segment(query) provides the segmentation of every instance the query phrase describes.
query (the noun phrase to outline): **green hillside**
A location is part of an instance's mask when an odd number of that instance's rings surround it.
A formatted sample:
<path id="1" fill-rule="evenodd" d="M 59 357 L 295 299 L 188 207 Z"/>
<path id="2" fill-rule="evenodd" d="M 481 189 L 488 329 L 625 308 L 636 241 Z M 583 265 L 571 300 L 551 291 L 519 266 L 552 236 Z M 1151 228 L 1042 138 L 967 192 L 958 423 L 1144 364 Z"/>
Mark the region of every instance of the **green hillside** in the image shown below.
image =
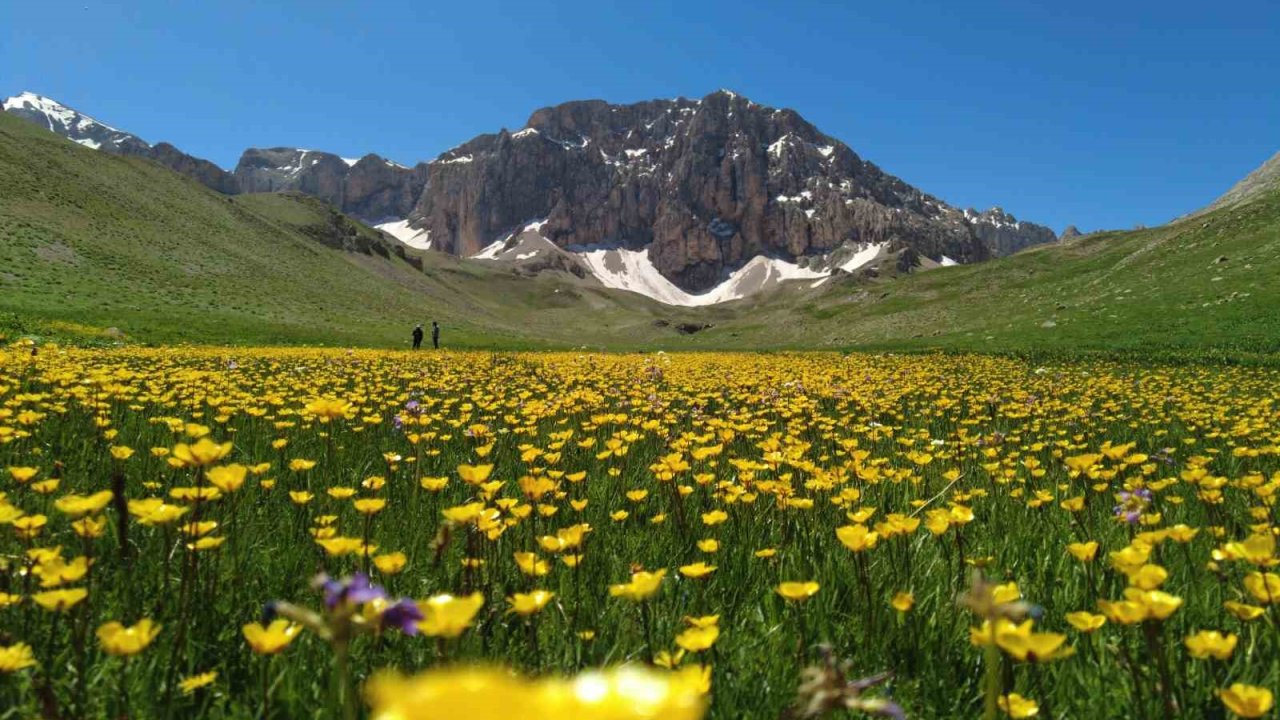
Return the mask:
<path id="1" fill-rule="evenodd" d="M 146 160 L 128 159 L 88 150 L 15 118 L 0 116 L 0 334 L 24 332 L 92 337 L 114 327 L 133 340 L 151 342 L 309 343 L 401 346 L 414 322 L 439 319 L 451 346 L 711 349 L 855 348 L 1082 351 L 1220 350 L 1235 353 L 1280 353 L 1280 190 L 1263 191 L 1240 203 L 1147 231 L 1101 233 L 1030 250 L 1002 260 L 870 279 L 845 276 L 823 284 L 797 283 L 774 294 L 711 308 L 670 308 L 633 294 L 606 290 L 562 272 L 529 277 L 432 252 L 401 258 L 381 236 L 311 197 L 275 194 L 224 197 Z M 681 323 L 711 327 L 688 336 L 676 331 Z"/>
<path id="2" fill-rule="evenodd" d="M 1212 348 L 1239 353 L 1280 352 L 1280 215 L 1280 192 L 1270 191 L 1248 202 L 1150 230 L 1100 233 L 1037 248 L 988 263 L 936 269 L 885 280 L 857 281 L 851 278 L 756 305 L 753 311 L 717 312 L 712 315 L 716 328 L 698 336 L 696 342 L 725 347 L 846 347 L 971 349 L 983 351 L 1034 350 L 1180 350 Z"/>

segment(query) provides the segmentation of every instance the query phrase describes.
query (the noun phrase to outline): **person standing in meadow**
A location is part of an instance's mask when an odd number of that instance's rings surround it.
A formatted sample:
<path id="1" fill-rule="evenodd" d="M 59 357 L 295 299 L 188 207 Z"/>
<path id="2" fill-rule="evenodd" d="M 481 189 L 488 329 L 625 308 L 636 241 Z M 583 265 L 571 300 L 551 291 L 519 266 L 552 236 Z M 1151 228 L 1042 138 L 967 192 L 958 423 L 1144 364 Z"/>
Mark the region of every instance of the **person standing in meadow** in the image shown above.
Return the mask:
<path id="1" fill-rule="evenodd" d="M 432 320 L 432 336 L 433 346 L 435 349 L 439 349 L 439 341 L 440 329 L 437 321 Z"/>
<path id="2" fill-rule="evenodd" d="M 415 326 L 412 335 L 413 346 L 414 351 L 420 349 L 424 334 L 422 325 L 420 323 Z M 433 329 L 433 337 L 435 333 Z"/>

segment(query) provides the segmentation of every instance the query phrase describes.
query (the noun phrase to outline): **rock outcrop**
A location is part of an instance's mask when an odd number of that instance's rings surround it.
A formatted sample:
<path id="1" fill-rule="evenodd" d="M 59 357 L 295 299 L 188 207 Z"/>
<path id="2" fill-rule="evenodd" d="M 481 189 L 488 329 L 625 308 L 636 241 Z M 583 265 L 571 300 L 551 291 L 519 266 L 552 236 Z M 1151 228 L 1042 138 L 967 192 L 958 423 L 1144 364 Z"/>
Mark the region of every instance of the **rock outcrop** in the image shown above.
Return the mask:
<path id="1" fill-rule="evenodd" d="M 391 218 L 404 218 L 412 210 L 426 182 L 426 167 L 407 168 L 371 154 L 357 160 L 345 159 L 331 153 L 291 148 L 247 149 L 241 157 L 234 172 L 241 192 L 300 192 L 325 200 L 349 214 L 372 223 Z"/>

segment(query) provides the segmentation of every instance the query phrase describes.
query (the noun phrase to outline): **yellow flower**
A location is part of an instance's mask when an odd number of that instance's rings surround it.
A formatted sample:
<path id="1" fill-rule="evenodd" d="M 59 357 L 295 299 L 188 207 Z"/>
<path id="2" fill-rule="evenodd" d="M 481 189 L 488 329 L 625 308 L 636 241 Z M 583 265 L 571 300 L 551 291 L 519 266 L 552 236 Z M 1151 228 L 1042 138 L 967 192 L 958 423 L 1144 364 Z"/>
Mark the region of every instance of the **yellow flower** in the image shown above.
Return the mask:
<path id="1" fill-rule="evenodd" d="M 160 627 L 146 617 L 132 626 L 125 626 L 117 621 L 111 621 L 100 626 L 96 632 L 100 645 L 107 654 L 115 656 L 130 656 L 135 655 L 146 649 L 159 633 Z"/>
<path id="2" fill-rule="evenodd" d="M 310 491 L 289 491 L 289 497 L 291 502 L 296 505 L 305 505 L 309 503 L 313 500 L 314 496 Z"/>
<path id="3" fill-rule="evenodd" d="M 11 523 L 17 537 L 27 540 L 32 539 L 39 535 L 47 523 L 47 517 L 40 514 L 19 517 Z"/>
<path id="4" fill-rule="evenodd" d="M 188 512 L 189 508 L 176 505 L 170 505 L 158 498 L 147 498 L 135 500 L 129 500 L 127 504 L 128 512 L 139 519 L 140 524 L 147 525 L 165 525 L 176 521 Z"/>
<path id="5" fill-rule="evenodd" d="M 463 464 L 457 466 L 457 472 L 460 478 L 465 482 L 472 485 L 479 485 L 485 482 L 489 478 L 494 466 L 491 464 L 475 465 L 475 466 Z"/>
<path id="6" fill-rule="evenodd" d="M 818 591 L 820 586 L 817 582 L 811 581 L 786 581 L 777 586 L 776 591 L 779 595 L 789 601 L 798 602 L 803 602 L 814 596 Z"/>
<path id="7" fill-rule="evenodd" d="M 407 558 L 403 552 L 394 552 L 385 554 L 377 555 L 372 558 L 375 566 L 379 572 L 385 575 L 394 575 L 400 573 L 404 568 L 407 562 Z"/>
<path id="8" fill-rule="evenodd" d="M 1134 588 L 1127 588 L 1124 594 L 1127 600 L 1138 602 L 1142 604 L 1151 618 L 1162 620 L 1166 619 L 1181 606 L 1183 602 L 1181 598 L 1159 590 L 1141 591 Z"/>
<path id="9" fill-rule="evenodd" d="M 903 591 L 895 594 L 890 601 L 890 605 L 896 610 L 901 613 L 907 613 L 914 607 L 915 601 L 914 595 L 908 591 Z"/>
<path id="10" fill-rule="evenodd" d="M 51 558 L 37 565 L 34 569 L 35 574 L 40 577 L 40 587 L 45 588 L 50 588 L 80 580 L 87 572 L 89 568 L 88 557 L 80 556 L 67 563 L 60 557 Z"/>
<path id="11" fill-rule="evenodd" d="M 1233 632 L 1224 636 L 1219 631 L 1200 631 L 1185 638 L 1185 644 L 1192 656 L 1199 659 L 1209 659 L 1226 660 L 1230 658 L 1237 644 L 1238 638 Z"/>
<path id="12" fill-rule="evenodd" d="M 242 633 L 252 650 L 257 654 L 268 655 L 279 653 L 289 645 L 302 629 L 301 625 L 282 619 L 274 619 L 266 628 L 257 622 L 242 625 Z"/>
<path id="13" fill-rule="evenodd" d="M 212 441 L 206 437 L 199 440 L 195 444 L 178 443 L 173 449 L 168 462 L 176 467 L 201 467 L 214 464 L 230 453 L 233 446 L 231 442 L 219 444 Z"/>
<path id="14" fill-rule="evenodd" d="M 708 553 L 713 553 L 718 552 L 720 545 L 719 541 L 713 538 L 698 540 L 696 544 L 700 551 Z"/>
<path id="15" fill-rule="evenodd" d="M 313 469 L 316 465 L 318 461 L 302 458 L 295 458 L 290 460 L 288 467 L 292 472 L 305 472 Z"/>
<path id="16" fill-rule="evenodd" d="M 1158 565 L 1147 564 L 1128 574 L 1129 583 L 1133 586 L 1145 590 L 1154 590 L 1163 584 L 1167 578 L 1168 574 L 1164 568 Z"/>
<path id="17" fill-rule="evenodd" d="M 653 572 L 643 571 L 633 573 L 628 583 L 611 585 L 609 589 L 610 595 L 614 597 L 621 597 L 636 602 L 643 602 L 656 594 L 666 573 L 665 568 Z"/>
<path id="18" fill-rule="evenodd" d="M 463 631 L 469 627 L 484 602 L 482 593 L 476 592 L 468 596 L 458 597 L 447 594 L 436 595 L 418 604 L 425 618 L 418 626 L 426 636 L 450 638 L 458 637 Z"/>
<path id="19" fill-rule="evenodd" d="M 873 549 L 876 545 L 879 539 L 878 533 L 869 530 L 865 525 L 856 524 L 843 526 L 836 529 L 837 538 L 846 547 L 855 553 Z"/>
<path id="20" fill-rule="evenodd" d="M 704 525 L 711 526 L 717 525 L 725 522 L 728 518 L 728 514 L 722 510 L 717 509 L 703 514 L 701 515 L 701 519 Z"/>
<path id="21" fill-rule="evenodd" d="M 24 484 L 28 482 L 37 475 L 38 471 L 37 467 L 15 466 L 9 466 L 7 469 L 12 480 L 18 484 Z"/>
<path id="22" fill-rule="evenodd" d="M 1266 688 L 1238 683 L 1234 683 L 1229 688 L 1219 691 L 1219 695 L 1224 704 L 1235 714 L 1244 718 L 1259 718 L 1269 712 L 1274 703 L 1272 692 Z"/>
<path id="23" fill-rule="evenodd" d="M 206 472 L 206 477 L 213 486 L 226 493 L 233 493 L 242 487 L 249 469 L 238 463 L 210 468 Z"/>
<path id="24" fill-rule="evenodd" d="M 1010 717 L 1015 719 L 1035 717 L 1039 711 L 1039 705 L 1033 700 L 1022 696 L 1016 693 L 1009 693 L 998 698 L 998 707 Z"/>
<path id="25" fill-rule="evenodd" d="M 699 579 L 708 576 L 716 570 L 717 566 L 705 564 L 707 563 L 700 561 L 695 563 L 679 567 L 679 572 L 683 575 L 692 579 Z"/>
<path id="26" fill-rule="evenodd" d="M 653 663 L 655 666 L 669 669 L 676 669 L 683 660 L 687 652 L 683 649 L 678 649 L 673 653 L 665 650 L 657 652 L 654 656 Z"/>
<path id="27" fill-rule="evenodd" d="M 1070 543 L 1067 547 L 1069 553 L 1077 560 L 1083 562 L 1090 562 L 1095 558 L 1099 545 L 1096 541 L 1081 542 Z"/>
<path id="28" fill-rule="evenodd" d="M 74 607 L 87 597 L 88 591 L 83 588 L 64 588 L 66 589 L 51 590 L 35 594 L 30 597 L 38 605 L 49 612 L 64 612 Z"/>
<path id="29" fill-rule="evenodd" d="M 688 652 L 698 652 L 710 648 L 719 637 L 720 631 L 717 625 L 709 625 L 704 627 L 692 627 L 680 633 L 675 640 L 677 645 Z"/>
<path id="30" fill-rule="evenodd" d="M 1013 603 L 1021 599 L 1022 595 L 1020 590 L 1015 582 L 1012 581 L 1007 583 L 996 585 L 991 589 L 991 601 L 997 605 L 1005 605 Z"/>
<path id="31" fill-rule="evenodd" d="M 178 684 L 184 695 L 192 695 L 198 690 L 212 684 L 216 679 L 219 674 L 215 671 L 208 671 L 182 679 Z"/>
<path id="32" fill-rule="evenodd" d="M 1269 572 L 1264 573 L 1255 571 L 1246 575 L 1244 579 L 1244 585 L 1247 591 L 1260 603 L 1264 605 L 1271 604 L 1280 604 L 1280 574 Z"/>
<path id="33" fill-rule="evenodd" d="M 705 709 L 705 673 L 700 669 L 673 672 L 625 666 L 611 670 L 586 672 L 570 679 L 551 678 L 530 682 L 505 670 L 482 668 L 455 668 L 431 670 L 411 678 L 385 673 L 375 675 L 367 685 L 367 695 L 372 708 L 371 720 L 427 720 L 464 717 L 479 720 L 513 718 L 513 709 L 518 708 L 521 716 L 536 718 L 567 718 L 623 720 L 699 720 Z"/>
<path id="34" fill-rule="evenodd" d="M 72 517 L 77 518 L 100 511 L 110 503 L 114 494 L 108 489 L 88 496 L 70 494 L 62 497 L 54 502 L 55 508 L 61 512 Z"/>
<path id="35" fill-rule="evenodd" d="M 510 607 L 508 612 L 517 614 L 523 617 L 527 617 L 539 613 L 554 596 L 554 593 L 544 590 L 534 590 L 528 593 L 517 593 L 507 598 Z"/>
<path id="36" fill-rule="evenodd" d="M 382 511 L 386 505 L 386 500 L 381 498 L 362 498 L 354 501 L 353 505 L 358 513 L 370 516 L 374 515 Z"/>
<path id="37" fill-rule="evenodd" d="M 1099 629 L 1105 624 L 1107 620 L 1106 616 L 1095 614 L 1086 611 L 1070 612 L 1065 615 L 1067 622 L 1079 631 L 1086 633 L 1090 633 Z"/>
<path id="38" fill-rule="evenodd" d="M 997 625 L 995 636 L 996 645 L 1018 661 L 1034 663 L 1043 663 L 1070 656 L 1075 650 L 1070 647 L 1062 647 L 1067 637 L 1059 633 L 1042 633 L 1032 632 L 1032 623 L 1028 621 L 1018 625 L 1007 623 Z"/>
<path id="39" fill-rule="evenodd" d="M 323 423 L 336 419 L 345 417 L 353 411 L 351 403 L 345 400 L 330 398 L 319 398 L 308 403 L 305 407 L 307 411 L 313 415 Z"/>
<path id="40" fill-rule="evenodd" d="M 549 563 L 545 560 L 540 559 L 534 552 L 516 552 L 513 556 L 518 567 L 523 574 L 533 577 L 539 577 L 547 575 L 549 571 Z"/>
<path id="41" fill-rule="evenodd" d="M 776 556 L 777 550 L 773 548 L 766 548 L 755 551 L 754 556 L 763 559 L 768 559 Z"/>
<path id="42" fill-rule="evenodd" d="M 1266 612 L 1264 608 L 1233 601 L 1224 601 L 1224 607 L 1227 611 L 1238 619 L 1246 622 L 1256 620 Z"/>
<path id="43" fill-rule="evenodd" d="M 30 646 L 20 642 L 9 646 L 0 646 L 0 672 L 11 673 L 33 666 L 37 664 Z"/>

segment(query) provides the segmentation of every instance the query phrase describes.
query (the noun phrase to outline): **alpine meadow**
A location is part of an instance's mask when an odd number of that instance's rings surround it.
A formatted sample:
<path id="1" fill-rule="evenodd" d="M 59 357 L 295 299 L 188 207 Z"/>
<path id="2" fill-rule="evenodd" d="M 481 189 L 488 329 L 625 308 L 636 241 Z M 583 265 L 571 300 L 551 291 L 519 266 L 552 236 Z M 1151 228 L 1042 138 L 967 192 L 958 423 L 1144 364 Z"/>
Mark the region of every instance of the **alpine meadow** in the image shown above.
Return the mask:
<path id="1" fill-rule="evenodd" d="M 507 2 L 173 6 L 142 0 L 134 6 L 16 4 L 3 10 L 0 117 L 0 720 L 816 720 L 820 718 L 1120 720 L 1279 718 L 1280 653 L 1280 154 L 1275 154 L 1276 7 L 1246 0 L 1228 16 L 1192 4 L 1084 3 L 1069 9 L 991 3 L 704 3 L 623 9 L 579 0 L 538 9 Z"/>

